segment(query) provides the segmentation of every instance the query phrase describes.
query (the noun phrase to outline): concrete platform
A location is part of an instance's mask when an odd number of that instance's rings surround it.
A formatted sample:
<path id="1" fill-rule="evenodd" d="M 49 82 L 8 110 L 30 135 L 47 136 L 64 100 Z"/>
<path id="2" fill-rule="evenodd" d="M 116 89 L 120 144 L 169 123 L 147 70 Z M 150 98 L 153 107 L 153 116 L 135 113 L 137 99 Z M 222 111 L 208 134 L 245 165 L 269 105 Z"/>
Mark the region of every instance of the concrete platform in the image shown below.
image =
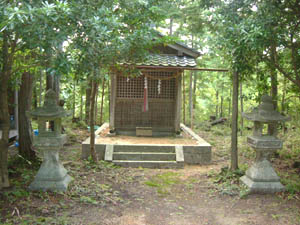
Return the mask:
<path id="1" fill-rule="evenodd" d="M 110 137 L 103 134 L 108 128 L 108 123 L 104 123 L 95 133 L 96 136 L 95 141 L 95 147 L 99 160 L 104 160 L 111 161 L 119 165 L 131 167 L 164 168 L 182 168 L 184 164 L 209 164 L 211 161 L 211 145 L 201 138 L 190 129 L 183 124 L 181 124 L 182 133 L 184 133 L 183 137 L 147 137 L 145 138 L 119 135 Z M 82 144 L 82 159 L 87 159 L 90 154 L 90 140 L 88 137 Z"/>

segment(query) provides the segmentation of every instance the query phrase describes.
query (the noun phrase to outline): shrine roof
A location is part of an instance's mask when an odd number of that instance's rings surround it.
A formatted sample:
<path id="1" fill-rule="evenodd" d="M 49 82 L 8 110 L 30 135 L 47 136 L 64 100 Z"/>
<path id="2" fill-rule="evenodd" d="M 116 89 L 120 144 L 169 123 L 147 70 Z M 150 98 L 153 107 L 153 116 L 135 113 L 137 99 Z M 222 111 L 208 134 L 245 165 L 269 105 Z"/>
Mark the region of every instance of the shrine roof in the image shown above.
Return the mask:
<path id="1" fill-rule="evenodd" d="M 134 64 L 137 66 L 148 66 L 167 67 L 180 67 L 185 68 L 189 67 L 189 68 L 198 66 L 197 65 L 195 59 L 191 57 L 185 56 L 179 56 L 168 54 L 151 54 L 142 62 L 138 62 Z M 121 63 L 124 65 L 131 65 L 134 63 L 130 63 L 126 62 L 127 63 Z"/>
<path id="2" fill-rule="evenodd" d="M 197 58 L 201 55 L 197 50 L 186 45 L 181 42 L 173 42 L 175 43 L 170 43 L 166 45 L 167 47 L 177 51 L 177 53 L 179 56 L 184 55 L 188 55 L 186 56 L 192 57 L 196 59 Z M 163 37 L 166 36 L 158 32 L 157 34 L 159 37 Z"/>

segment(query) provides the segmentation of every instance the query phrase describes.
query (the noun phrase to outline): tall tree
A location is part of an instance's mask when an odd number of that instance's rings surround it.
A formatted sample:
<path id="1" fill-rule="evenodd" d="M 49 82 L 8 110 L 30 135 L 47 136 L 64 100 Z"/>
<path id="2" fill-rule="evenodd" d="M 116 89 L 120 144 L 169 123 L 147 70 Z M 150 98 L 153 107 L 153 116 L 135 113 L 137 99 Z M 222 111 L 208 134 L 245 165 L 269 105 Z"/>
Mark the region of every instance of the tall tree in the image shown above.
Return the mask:
<path id="1" fill-rule="evenodd" d="M 232 125 L 231 148 L 231 170 L 234 170 L 238 168 L 238 157 L 237 140 L 238 124 L 237 120 L 238 116 L 238 86 L 239 80 L 253 71 L 253 64 L 254 66 L 256 52 L 252 49 L 244 39 L 244 32 L 245 26 L 244 22 L 247 18 L 246 13 L 250 5 L 248 1 L 242 1 L 236 0 L 228 2 L 216 0 L 217 1 L 198 1 L 199 4 L 210 11 L 206 14 L 209 18 L 209 25 L 211 32 L 215 32 L 214 41 L 216 48 L 222 51 L 226 59 L 230 62 L 233 73 L 232 80 L 233 85 L 232 96 Z"/>
<path id="2" fill-rule="evenodd" d="M 19 118 L 19 154 L 25 158 L 26 159 L 31 161 L 35 161 L 36 157 L 35 152 L 32 147 L 32 132 L 31 121 L 25 113 L 31 109 L 31 97 L 32 95 L 34 76 L 27 72 L 24 72 L 22 76 L 22 81 L 19 92 L 19 102 L 18 106 Z"/>
<path id="3" fill-rule="evenodd" d="M 85 119 L 86 123 L 88 123 L 90 118 L 90 105 L 91 93 L 92 81 L 89 79 L 88 78 L 88 83 L 86 89 L 86 96 L 85 100 L 86 98 L 85 105 Z"/>
<path id="4" fill-rule="evenodd" d="M 9 80 L 12 74 L 13 55 L 14 55 L 16 49 L 16 45 L 17 39 L 11 39 L 8 31 L 4 30 L 2 36 L 3 40 L 2 41 L 1 58 L 1 62 L 0 91 L 0 123 L 2 131 L 2 136 L 0 140 L 0 190 L 4 187 L 9 187 L 8 171 L 7 166 L 8 147 L 10 122 L 8 107 L 8 86 Z"/>
<path id="5" fill-rule="evenodd" d="M 232 104 L 232 121 L 231 126 L 232 130 L 231 137 L 231 160 L 230 169 L 233 170 L 237 170 L 238 168 L 238 145 L 237 147 L 238 139 L 237 135 L 238 131 L 238 94 L 239 78 L 238 74 L 235 70 L 233 73 L 233 85 Z"/>
<path id="6" fill-rule="evenodd" d="M 99 122 L 101 126 L 103 123 L 103 108 L 104 102 L 105 86 L 106 80 L 104 76 L 102 79 L 102 89 L 101 96 L 100 111 L 100 122 Z"/>
<path id="7" fill-rule="evenodd" d="M 90 98 L 91 98 L 90 101 L 91 105 L 90 103 L 90 133 L 91 131 L 90 140 L 90 144 L 91 148 L 90 149 L 92 158 L 95 163 L 96 161 L 97 163 L 98 159 L 95 149 L 95 131 L 94 127 L 95 123 L 95 114 L 94 116 L 95 110 L 95 98 L 97 91 L 98 86 L 98 82 L 95 77 L 92 81 L 92 88 Z"/>
<path id="8" fill-rule="evenodd" d="M 72 118 L 75 118 L 76 104 L 76 81 L 74 78 L 73 83 L 73 97 L 72 112 Z"/>
<path id="9" fill-rule="evenodd" d="M 241 114 L 243 113 L 244 109 L 243 93 L 243 84 L 241 80 L 239 83 L 240 100 L 240 110 Z M 242 116 L 240 116 L 240 134 L 243 135 L 244 121 Z"/>

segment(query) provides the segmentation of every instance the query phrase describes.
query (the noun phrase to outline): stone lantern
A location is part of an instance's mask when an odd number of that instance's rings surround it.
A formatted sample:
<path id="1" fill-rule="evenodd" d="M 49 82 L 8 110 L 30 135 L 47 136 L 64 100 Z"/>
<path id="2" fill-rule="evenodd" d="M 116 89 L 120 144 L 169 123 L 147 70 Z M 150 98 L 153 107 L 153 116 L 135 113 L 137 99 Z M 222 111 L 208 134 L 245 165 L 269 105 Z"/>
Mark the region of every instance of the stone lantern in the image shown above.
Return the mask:
<path id="1" fill-rule="evenodd" d="M 64 168 L 59 159 L 59 151 L 63 146 L 66 142 L 66 135 L 62 133 L 61 118 L 68 116 L 68 113 L 61 107 L 57 105 L 56 97 L 56 93 L 51 89 L 46 92 L 45 97 L 44 106 L 36 109 L 32 111 L 28 112 L 29 116 L 37 118 L 38 124 L 38 129 L 39 133 L 37 137 L 36 135 L 33 140 L 33 145 L 37 150 L 41 150 L 43 153 L 43 162 L 33 182 L 30 184 L 29 189 L 34 190 L 40 190 L 47 191 L 45 190 L 60 191 L 66 191 L 69 183 L 72 179 L 67 173 L 67 170 Z"/>
<path id="2" fill-rule="evenodd" d="M 277 128 L 278 122 L 285 121 L 289 120 L 289 118 L 281 115 L 279 112 L 275 111 L 272 98 L 266 95 L 262 97 L 262 103 L 250 113 L 243 113 L 243 117 L 254 122 L 253 135 L 248 137 L 247 140 L 248 144 L 256 151 L 256 158 L 254 164 L 246 171 L 246 175 L 241 178 L 241 181 L 245 184 L 250 188 L 250 192 L 255 193 L 271 193 L 283 191 L 286 188 L 280 183 L 280 179 L 273 168 L 269 160 L 269 156 L 273 154 L 277 150 L 282 148 L 282 141 L 277 138 Z"/>

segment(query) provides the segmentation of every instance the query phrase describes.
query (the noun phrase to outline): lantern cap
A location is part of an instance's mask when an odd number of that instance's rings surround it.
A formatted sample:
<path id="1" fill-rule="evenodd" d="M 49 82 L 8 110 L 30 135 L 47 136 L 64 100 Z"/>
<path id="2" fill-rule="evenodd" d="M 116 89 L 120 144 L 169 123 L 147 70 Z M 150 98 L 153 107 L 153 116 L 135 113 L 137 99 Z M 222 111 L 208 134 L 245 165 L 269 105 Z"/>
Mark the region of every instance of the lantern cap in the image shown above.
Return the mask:
<path id="1" fill-rule="evenodd" d="M 262 103 L 257 107 L 256 107 L 249 113 L 242 113 L 242 116 L 247 119 L 253 121 L 263 122 L 268 123 L 275 122 L 286 121 L 290 120 L 290 118 L 282 115 L 277 111 L 274 110 L 274 107 L 272 97 L 271 97 L 267 95 L 263 95 L 261 99 Z"/>
<path id="2" fill-rule="evenodd" d="M 50 89 L 46 92 L 45 96 L 44 105 L 41 107 L 39 107 L 29 112 L 29 115 L 33 117 L 41 117 L 56 118 L 65 117 L 69 115 L 70 114 L 66 111 L 61 106 L 57 105 L 56 97 L 56 93 L 54 90 Z"/>

